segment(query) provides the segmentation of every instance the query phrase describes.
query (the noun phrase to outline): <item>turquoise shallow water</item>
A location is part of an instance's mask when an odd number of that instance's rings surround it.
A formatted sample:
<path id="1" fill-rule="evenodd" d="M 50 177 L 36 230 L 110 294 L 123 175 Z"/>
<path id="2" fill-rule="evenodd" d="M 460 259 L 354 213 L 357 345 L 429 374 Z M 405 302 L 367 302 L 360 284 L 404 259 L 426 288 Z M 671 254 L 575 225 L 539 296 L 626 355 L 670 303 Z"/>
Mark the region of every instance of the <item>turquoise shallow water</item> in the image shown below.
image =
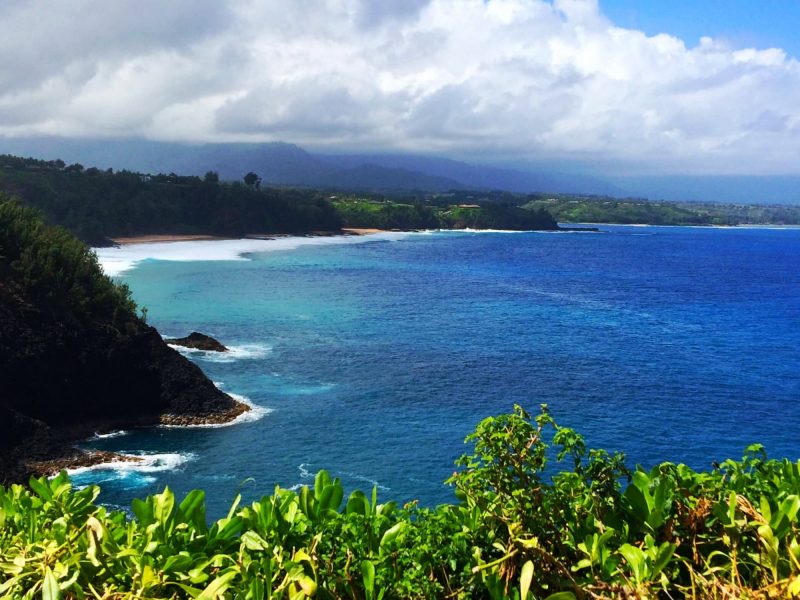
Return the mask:
<path id="1" fill-rule="evenodd" d="M 146 262 L 122 276 L 164 336 L 183 335 L 194 329 L 209 333 L 234 348 L 233 358 L 190 355 L 214 381 L 270 411 L 259 420 L 224 428 L 139 430 L 90 442 L 91 446 L 149 455 L 147 468 L 127 471 L 90 471 L 75 475 L 79 483 L 103 482 L 105 502 L 126 506 L 132 497 L 154 492 L 166 484 L 181 493 L 200 486 L 208 491 L 211 514 L 220 513 L 240 487 L 246 497 L 270 493 L 275 483 L 285 487 L 311 483 L 314 471 L 325 467 L 352 489 L 378 486 L 382 498 L 433 504 L 452 500 L 452 491 L 441 483 L 453 471 L 453 460 L 466 449 L 462 439 L 482 417 L 510 410 L 515 402 L 533 411 L 546 401 L 559 421 L 584 433 L 590 446 L 624 450 L 632 462 L 683 461 L 697 468 L 740 453 L 748 443 L 763 442 L 771 455 L 800 458 L 800 230 L 606 227 L 598 234 L 492 233 L 432 233 L 355 244 L 314 246 L 256 255 L 239 262 Z"/>

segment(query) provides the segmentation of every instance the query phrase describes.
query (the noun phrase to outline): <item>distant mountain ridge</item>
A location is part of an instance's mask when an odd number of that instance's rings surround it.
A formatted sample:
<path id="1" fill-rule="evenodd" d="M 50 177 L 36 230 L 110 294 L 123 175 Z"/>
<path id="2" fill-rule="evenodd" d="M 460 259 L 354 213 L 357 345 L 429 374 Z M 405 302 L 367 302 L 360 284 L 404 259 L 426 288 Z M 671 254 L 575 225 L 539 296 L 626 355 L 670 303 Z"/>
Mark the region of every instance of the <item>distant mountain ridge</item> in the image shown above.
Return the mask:
<path id="1" fill-rule="evenodd" d="M 454 189 L 472 189 L 501 190 L 521 193 L 534 192 L 588 193 L 595 194 L 624 194 L 623 190 L 606 181 L 590 177 L 549 172 L 528 172 L 477 165 L 443 158 L 393 154 L 312 154 L 294 144 L 279 142 L 255 144 L 186 144 L 159 142 L 136 139 L 104 140 L 84 140 L 53 137 L 36 138 L 0 138 L 0 152 L 46 159 L 60 158 L 68 163 L 78 163 L 104 168 L 124 169 L 152 173 L 178 173 L 184 175 L 202 175 L 208 171 L 217 171 L 222 179 L 237 180 L 249 171 L 258 172 L 264 183 L 340 189 L 357 189 L 383 191 L 416 191 L 439 192 Z"/>
<path id="2" fill-rule="evenodd" d="M 800 204 L 800 176 L 692 176 L 680 175 L 608 176 L 596 177 L 575 172 L 575 164 L 566 173 L 550 167 L 508 168 L 474 164 L 440 157 L 406 154 L 335 154 L 313 153 L 293 144 L 284 142 L 192 144 L 152 141 L 140 139 L 73 139 L 53 136 L 33 138 L 0 138 L 0 154 L 11 154 L 51 160 L 60 158 L 68 163 L 152 173 L 177 173 L 183 175 L 202 175 L 208 171 L 216 171 L 224 180 L 239 180 L 249 171 L 256 172 L 265 184 L 318 188 L 386 192 L 441 192 L 455 189 L 494 190 L 522 193 L 551 193 L 648 198 L 652 200 L 742 203 L 777 203 Z"/>

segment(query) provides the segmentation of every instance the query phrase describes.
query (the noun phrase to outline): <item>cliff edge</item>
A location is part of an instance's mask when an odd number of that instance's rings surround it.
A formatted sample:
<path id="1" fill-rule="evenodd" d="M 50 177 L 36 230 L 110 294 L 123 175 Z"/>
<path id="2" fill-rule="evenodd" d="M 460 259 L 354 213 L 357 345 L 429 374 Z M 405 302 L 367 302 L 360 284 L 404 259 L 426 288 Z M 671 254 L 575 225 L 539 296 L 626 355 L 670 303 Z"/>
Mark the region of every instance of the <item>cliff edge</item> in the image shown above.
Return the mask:
<path id="1" fill-rule="evenodd" d="M 136 316 L 136 308 L 126 287 L 115 285 L 103 274 L 92 252 L 65 230 L 45 226 L 36 212 L 0 196 L 0 482 L 24 480 L 51 460 L 81 462 L 81 455 L 71 444 L 95 432 L 143 425 L 217 423 L 229 421 L 249 409 L 215 387 L 197 366 L 168 346 L 156 331 Z"/>

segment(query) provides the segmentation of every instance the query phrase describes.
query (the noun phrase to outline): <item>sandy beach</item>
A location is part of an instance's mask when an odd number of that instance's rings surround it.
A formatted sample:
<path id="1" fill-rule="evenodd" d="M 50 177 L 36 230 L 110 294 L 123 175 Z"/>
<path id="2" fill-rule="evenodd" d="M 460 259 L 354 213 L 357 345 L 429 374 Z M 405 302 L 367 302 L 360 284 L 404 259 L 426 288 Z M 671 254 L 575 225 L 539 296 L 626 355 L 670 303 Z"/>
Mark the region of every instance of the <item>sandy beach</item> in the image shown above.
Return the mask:
<path id="1" fill-rule="evenodd" d="M 248 255 L 281 250 L 292 250 L 304 246 L 360 243 L 376 240 L 398 240 L 415 232 L 390 232 L 368 229 L 353 229 L 336 235 L 314 236 L 275 235 L 268 237 L 252 237 L 237 239 L 195 235 L 149 235 L 114 239 L 116 246 L 93 248 L 102 267 L 107 275 L 118 276 L 145 260 L 184 261 L 235 261 L 250 260 Z"/>
<path id="2" fill-rule="evenodd" d="M 141 236 L 119 237 L 110 238 L 114 243 L 121 246 L 126 245 L 154 243 L 228 240 L 232 238 L 200 234 L 150 234 Z M 311 235 L 328 237 L 335 235 L 358 235 L 358 236 L 375 234 L 385 232 L 385 230 L 370 228 L 342 228 L 341 233 L 335 232 L 315 232 Z M 273 239 L 283 237 L 290 237 L 290 234 L 251 234 L 243 237 L 246 239 Z"/>
<path id="3" fill-rule="evenodd" d="M 354 235 L 367 235 L 381 233 L 385 232 L 386 230 L 377 229 L 373 228 L 342 228 L 342 231 L 347 234 Z"/>
<path id="4" fill-rule="evenodd" d="M 120 245 L 124 245 L 148 243 L 170 242 L 191 241 L 208 241 L 230 239 L 221 237 L 208 235 L 189 235 L 167 234 L 153 234 L 149 235 L 126 237 L 122 237 L 110 238 L 114 243 Z"/>

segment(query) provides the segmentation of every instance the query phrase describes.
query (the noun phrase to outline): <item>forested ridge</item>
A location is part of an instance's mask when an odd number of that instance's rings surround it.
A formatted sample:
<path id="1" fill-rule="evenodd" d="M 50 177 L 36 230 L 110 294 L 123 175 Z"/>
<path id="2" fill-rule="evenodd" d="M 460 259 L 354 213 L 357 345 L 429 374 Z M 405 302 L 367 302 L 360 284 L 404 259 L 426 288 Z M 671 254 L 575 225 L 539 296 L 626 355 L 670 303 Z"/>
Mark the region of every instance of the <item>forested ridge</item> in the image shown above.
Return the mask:
<path id="1" fill-rule="evenodd" d="M 735 204 L 653 201 L 644 199 L 562 194 L 525 194 L 485 190 L 461 190 L 386 194 L 332 190 L 263 187 L 257 173 L 243 173 L 241 181 L 223 182 L 213 170 L 203 177 L 105 170 L 59 161 L 0 155 L 0 189 L 41 210 L 50 223 L 64 226 L 89 244 L 106 244 L 110 238 L 152 234 L 197 234 L 239 237 L 250 234 L 336 232 L 344 228 L 413 229 L 480 229 L 557 230 L 557 222 L 671 225 L 738 225 L 755 224 L 789 225 L 800 224 L 800 207 L 791 205 Z"/>
<path id="2" fill-rule="evenodd" d="M 305 233 L 315 231 L 338 231 L 342 222 L 333 208 L 319 193 L 286 189 L 261 189 L 257 177 L 244 182 L 222 183 L 215 172 L 208 172 L 204 178 L 171 174 L 151 175 L 126 171 L 100 170 L 79 165 L 64 165 L 63 161 L 45 161 L 0 155 L 0 188 L 43 212 L 51 223 L 64 226 L 89 243 L 99 243 L 111 237 L 161 233 L 178 234 L 207 234 L 225 236 L 239 236 L 249 233 Z"/>

